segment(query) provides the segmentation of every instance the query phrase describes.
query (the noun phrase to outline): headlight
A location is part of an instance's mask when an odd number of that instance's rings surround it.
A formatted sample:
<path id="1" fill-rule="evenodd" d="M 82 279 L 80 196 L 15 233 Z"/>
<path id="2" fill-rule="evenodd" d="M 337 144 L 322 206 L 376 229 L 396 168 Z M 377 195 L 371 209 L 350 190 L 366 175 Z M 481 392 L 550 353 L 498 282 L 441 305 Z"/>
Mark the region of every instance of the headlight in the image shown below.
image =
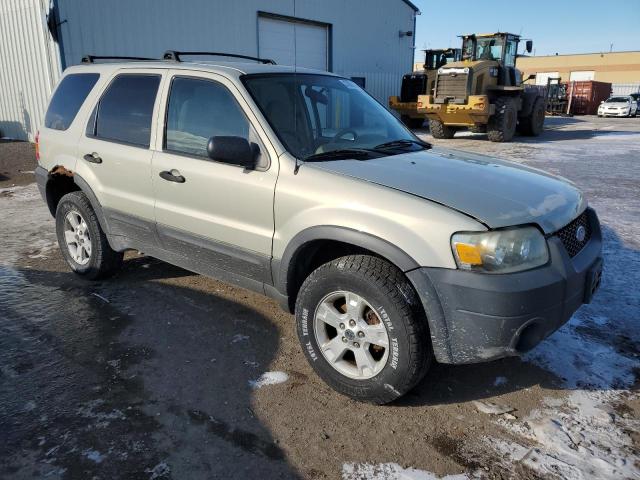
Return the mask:
<path id="1" fill-rule="evenodd" d="M 451 240 L 454 257 L 459 268 L 467 270 L 489 273 L 506 273 L 527 270 L 546 264 L 550 260 L 546 240 L 539 230 L 534 227 L 518 227 L 508 229 L 484 232 L 460 232 L 453 235 Z"/>

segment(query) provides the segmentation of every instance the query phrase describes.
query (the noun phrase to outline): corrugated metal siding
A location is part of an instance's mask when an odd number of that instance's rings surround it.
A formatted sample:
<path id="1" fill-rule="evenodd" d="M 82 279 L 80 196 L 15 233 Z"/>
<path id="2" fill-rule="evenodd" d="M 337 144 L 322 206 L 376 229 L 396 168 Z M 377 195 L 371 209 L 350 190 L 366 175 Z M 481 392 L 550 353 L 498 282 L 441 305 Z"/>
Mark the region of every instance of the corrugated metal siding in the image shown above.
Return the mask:
<path id="1" fill-rule="evenodd" d="M 624 83 L 612 84 L 612 95 L 628 95 L 628 94 L 640 92 L 640 82 L 635 83 Z"/>
<path id="2" fill-rule="evenodd" d="M 67 21 L 61 25 L 66 65 L 78 64 L 84 54 L 109 55 L 128 55 L 158 57 L 167 49 L 223 51 L 251 55 L 258 55 L 258 11 L 331 24 L 330 63 L 334 72 L 348 77 L 365 76 L 367 90 L 386 106 L 388 96 L 398 94 L 402 75 L 411 71 L 413 59 L 413 37 L 400 37 L 398 31 L 414 31 L 414 10 L 402 0 L 304 0 L 245 0 L 238 2 L 223 0 L 189 0 L 178 3 L 172 0 L 140 0 L 133 2 L 126 0 L 58 0 L 61 19 Z"/>
<path id="3" fill-rule="evenodd" d="M 1 0 L 0 5 L 0 135 L 25 140 L 33 140 L 36 132 L 43 119 L 48 100 L 60 74 L 60 68 L 56 45 L 51 40 L 46 25 L 45 14 L 49 3 L 45 0 Z"/>

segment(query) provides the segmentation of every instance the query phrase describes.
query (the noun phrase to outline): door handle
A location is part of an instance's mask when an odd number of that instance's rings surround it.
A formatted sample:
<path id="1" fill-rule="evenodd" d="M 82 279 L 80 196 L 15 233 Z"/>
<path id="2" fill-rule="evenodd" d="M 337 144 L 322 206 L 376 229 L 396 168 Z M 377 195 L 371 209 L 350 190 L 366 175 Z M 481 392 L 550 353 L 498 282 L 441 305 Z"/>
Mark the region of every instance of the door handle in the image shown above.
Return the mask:
<path id="1" fill-rule="evenodd" d="M 94 152 L 95 153 L 89 153 L 84 155 L 84 160 L 91 163 L 99 164 L 103 163 L 101 158 L 98 154 Z"/>
<path id="2" fill-rule="evenodd" d="M 172 171 L 160 171 L 159 176 L 165 180 L 178 183 L 183 183 L 186 181 L 185 177 L 181 176 L 179 171 L 175 169 L 170 170 Z"/>

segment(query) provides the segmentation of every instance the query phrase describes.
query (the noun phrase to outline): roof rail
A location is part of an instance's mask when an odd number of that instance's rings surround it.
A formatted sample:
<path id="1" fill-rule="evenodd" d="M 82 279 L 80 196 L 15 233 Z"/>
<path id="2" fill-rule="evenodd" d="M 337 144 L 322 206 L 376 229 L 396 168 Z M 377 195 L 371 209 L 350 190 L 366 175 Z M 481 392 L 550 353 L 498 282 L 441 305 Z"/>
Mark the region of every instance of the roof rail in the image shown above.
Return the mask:
<path id="1" fill-rule="evenodd" d="M 153 58 L 140 57 L 122 56 L 105 56 L 85 55 L 80 62 L 85 63 L 94 63 L 95 60 L 142 60 L 140 61 L 158 60 Z"/>
<path id="2" fill-rule="evenodd" d="M 169 50 L 164 53 L 163 58 L 165 60 L 181 62 L 181 55 L 196 56 L 223 56 L 244 59 L 256 61 L 265 64 L 276 64 L 275 60 L 256 57 L 230 53 L 216 52 L 192 51 L 179 51 Z"/>

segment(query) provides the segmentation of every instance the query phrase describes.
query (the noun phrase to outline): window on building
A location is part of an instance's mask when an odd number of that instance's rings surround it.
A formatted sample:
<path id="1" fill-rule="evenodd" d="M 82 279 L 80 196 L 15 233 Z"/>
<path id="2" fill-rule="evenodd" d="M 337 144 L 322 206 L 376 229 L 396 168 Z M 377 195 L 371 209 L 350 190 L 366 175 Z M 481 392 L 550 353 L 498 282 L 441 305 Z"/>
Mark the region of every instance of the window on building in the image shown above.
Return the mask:
<path id="1" fill-rule="evenodd" d="M 167 114 L 167 121 L 165 141 L 165 150 L 203 157 L 207 157 L 207 144 L 209 139 L 214 136 L 236 136 L 245 138 L 251 142 L 257 143 L 255 136 L 250 130 L 249 122 L 233 96 L 225 86 L 211 80 L 177 77 L 172 81 Z"/>
<path id="2" fill-rule="evenodd" d="M 65 130 L 69 128 L 83 103 L 99 78 L 99 74 L 95 73 L 86 73 L 84 74 L 69 74 L 62 79 L 52 98 L 45 116 L 45 127 L 58 130 Z"/>
<path id="3" fill-rule="evenodd" d="M 160 81 L 160 75 L 142 74 L 123 74 L 116 77 L 103 95 L 97 108 L 97 112 L 94 131 L 97 138 L 115 141 L 143 147 L 149 147 L 152 117 L 155 102 Z"/>

